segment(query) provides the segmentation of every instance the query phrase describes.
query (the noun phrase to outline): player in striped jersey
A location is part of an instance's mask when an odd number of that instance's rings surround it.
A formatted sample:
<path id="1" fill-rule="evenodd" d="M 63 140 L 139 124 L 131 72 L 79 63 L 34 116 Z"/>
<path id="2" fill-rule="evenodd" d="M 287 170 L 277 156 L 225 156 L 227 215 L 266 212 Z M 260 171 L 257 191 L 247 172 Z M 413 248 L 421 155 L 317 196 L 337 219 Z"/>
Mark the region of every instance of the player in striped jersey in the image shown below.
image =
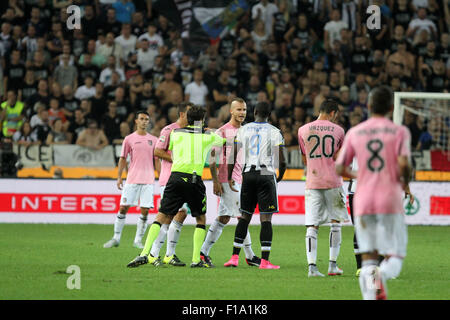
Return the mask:
<path id="1" fill-rule="evenodd" d="M 272 239 L 272 226 L 271 221 L 273 213 L 278 212 L 278 205 L 277 182 L 281 181 L 286 169 L 286 165 L 283 153 L 284 147 L 284 140 L 279 129 L 271 125 L 267 122 L 271 112 L 269 103 L 262 102 L 257 104 L 254 112 L 255 122 L 247 124 L 240 128 L 235 139 L 234 157 L 228 166 L 228 180 L 231 191 L 239 192 L 234 187 L 235 183 L 232 177 L 239 149 L 243 149 L 243 167 L 240 209 L 242 216 L 236 227 L 232 255 L 231 259 L 223 265 L 227 267 L 238 267 L 239 255 L 248 231 L 248 227 L 257 204 L 259 206 L 261 226 L 260 237 L 262 254 L 259 269 L 279 269 L 280 267 L 269 262 Z M 276 178 L 275 168 L 279 166 L 279 174 Z"/>

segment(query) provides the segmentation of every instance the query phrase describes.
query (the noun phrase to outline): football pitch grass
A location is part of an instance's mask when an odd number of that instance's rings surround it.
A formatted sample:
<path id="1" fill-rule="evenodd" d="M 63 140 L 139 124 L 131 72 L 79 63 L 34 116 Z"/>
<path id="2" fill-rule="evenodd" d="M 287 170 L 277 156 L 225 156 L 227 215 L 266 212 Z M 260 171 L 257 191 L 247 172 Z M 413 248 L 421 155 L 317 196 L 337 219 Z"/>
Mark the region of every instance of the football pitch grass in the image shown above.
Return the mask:
<path id="1" fill-rule="evenodd" d="M 132 247 L 136 225 L 126 225 L 122 235 L 121 245 L 117 248 L 105 249 L 101 246 L 113 235 L 113 225 L 17 224 L 0 224 L 0 300 L 27 299 L 101 299 L 195 300 L 326 300 L 361 299 L 353 251 L 353 227 L 343 227 L 343 238 L 338 264 L 345 272 L 342 276 L 319 278 L 308 278 L 305 248 L 305 226 L 275 226 L 270 261 L 281 266 L 280 270 L 261 270 L 247 265 L 241 252 L 239 268 L 224 268 L 223 263 L 230 259 L 235 226 L 227 226 L 210 253 L 217 268 L 205 269 L 191 269 L 193 226 L 184 226 L 177 247 L 177 256 L 186 263 L 187 267 L 175 267 L 157 268 L 151 265 L 146 265 L 136 268 L 126 268 L 127 263 L 139 254 L 140 250 Z M 408 230 L 408 252 L 400 278 L 389 281 L 389 299 L 398 300 L 450 300 L 450 266 L 449 243 L 450 227 L 410 226 Z M 326 275 L 328 265 L 328 245 L 329 227 L 321 227 L 319 231 L 318 254 L 318 269 Z M 72 264 L 80 267 L 81 289 L 67 289 L 67 280 L 72 275 L 65 272 Z M 259 232 L 260 226 L 250 226 L 254 251 L 260 256 Z M 166 253 L 164 244 L 160 254 Z"/>

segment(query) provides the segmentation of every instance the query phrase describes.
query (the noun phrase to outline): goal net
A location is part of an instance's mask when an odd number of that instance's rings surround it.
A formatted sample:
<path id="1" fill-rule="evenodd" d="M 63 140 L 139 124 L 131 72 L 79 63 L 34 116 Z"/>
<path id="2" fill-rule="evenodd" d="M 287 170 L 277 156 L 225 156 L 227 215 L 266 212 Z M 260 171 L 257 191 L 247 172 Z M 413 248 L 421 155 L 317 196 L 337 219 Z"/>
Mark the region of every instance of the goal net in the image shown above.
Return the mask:
<path id="1" fill-rule="evenodd" d="M 408 127 L 411 133 L 411 155 L 413 165 L 415 172 L 414 177 L 416 181 L 438 181 L 441 183 L 436 183 L 428 190 L 415 190 L 420 194 L 430 193 L 429 201 L 430 215 L 442 217 L 450 215 L 450 191 L 448 187 L 450 179 L 450 93 L 395 92 L 394 97 L 394 106 L 393 121 L 397 124 L 402 124 Z M 405 212 L 415 212 L 412 208 L 405 207 Z M 433 191 L 430 189 L 438 189 Z"/>
<path id="2" fill-rule="evenodd" d="M 411 133 L 411 147 L 413 164 L 416 171 L 436 171 L 435 176 L 440 180 L 448 180 L 438 178 L 445 178 L 450 171 L 450 93 L 399 92 L 395 92 L 394 99 L 394 108 L 393 121 L 398 124 L 402 124 L 408 127 Z"/>

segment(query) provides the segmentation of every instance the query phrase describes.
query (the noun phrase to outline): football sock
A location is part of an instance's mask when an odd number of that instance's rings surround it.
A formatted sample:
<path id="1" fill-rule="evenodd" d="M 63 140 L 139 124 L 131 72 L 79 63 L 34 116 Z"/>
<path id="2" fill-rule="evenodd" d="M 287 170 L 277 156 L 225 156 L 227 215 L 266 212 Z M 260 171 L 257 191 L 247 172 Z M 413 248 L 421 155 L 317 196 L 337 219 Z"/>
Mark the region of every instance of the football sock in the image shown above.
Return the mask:
<path id="1" fill-rule="evenodd" d="M 316 264 L 317 254 L 317 242 L 318 230 L 313 227 L 308 227 L 306 233 L 306 251 L 308 264 Z"/>
<path id="2" fill-rule="evenodd" d="M 233 247 L 233 255 L 235 254 L 239 255 L 240 251 L 243 246 L 243 243 L 248 231 L 248 226 L 249 222 L 241 217 L 241 220 L 240 218 L 236 227 L 234 240 Z"/>
<path id="3" fill-rule="evenodd" d="M 342 228 L 341 224 L 336 223 L 332 223 L 331 225 L 329 237 L 329 246 L 330 244 L 329 253 L 329 260 L 335 262 L 336 262 L 339 255 L 341 243 L 341 228 Z"/>
<path id="4" fill-rule="evenodd" d="M 376 292 L 375 277 L 377 265 L 377 260 L 366 260 L 362 262 L 362 267 L 359 279 L 360 286 L 362 295 L 364 300 L 376 300 Z"/>
<path id="5" fill-rule="evenodd" d="M 262 251 L 261 257 L 262 259 L 269 260 L 269 258 L 271 247 L 273 233 L 272 230 L 272 225 L 270 221 L 262 221 L 261 224 L 260 238 L 261 246 L 261 253 Z"/>
<path id="6" fill-rule="evenodd" d="M 393 256 L 388 259 L 383 261 L 380 266 L 380 271 L 384 281 L 387 280 L 391 279 L 395 277 L 398 277 L 401 271 L 402 267 L 403 259 Z"/>
<path id="7" fill-rule="evenodd" d="M 222 233 L 223 229 L 225 226 L 225 224 L 223 224 L 216 219 L 214 221 L 209 228 L 207 234 L 206 238 L 202 246 L 201 251 L 203 253 L 209 256 L 209 254 L 210 250 L 216 241 L 218 240 Z"/>
<path id="8" fill-rule="evenodd" d="M 167 232 L 169 228 L 169 224 L 163 224 L 157 237 L 153 243 L 151 248 L 150 253 L 153 257 L 158 257 L 161 249 L 163 245 L 166 240 Z"/>
<path id="9" fill-rule="evenodd" d="M 147 235 L 146 241 L 144 247 L 144 248 L 141 253 L 140 256 L 145 256 L 149 254 L 151 246 L 157 237 L 159 233 L 161 228 L 161 224 L 160 223 L 155 221 L 152 224 Z"/>
<path id="10" fill-rule="evenodd" d="M 135 237 L 134 242 L 138 243 L 142 241 L 144 235 L 147 227 L 147 216 L 145 216 L 141 214 L 139 218 L 138 219 L 136 233 Z"/>
<path id="11" fill-rule="evenodd" d="M 200 262 L 200 254 L 201 246 L 205 238 L 206 232 L 205 225 L 201 225 L 197 224 L 194 232 L 193 241 L 193 251 L 192 262 L 196 263 Z"/>
<path id="12" fill-rule="evenodd" d="M 175 254 L 176 248 L 181 232 L 181 230 L 183 226 L 183 224 L 174 220 L 172 220 L 172 221 L 168 228 L 167 239 L 166 257 L 167 256 L 171 256 Z"/>
<path id="13" fill-rule="evenodd" d="M 249 230 L 247 230 L 247 234 L 245 239 L 244 240 L 243 245 L 244 243 L 244 247 L 243 247 L 246 258 L 246 259 L 250 260 L 251 259 L 255 256 L 255 254 L 252 249 L 252 245 L 251 238 Z"/>
<path id="14" fill-rule="evenodd" d="M 121 235 L 125 222 L 126 214 L 122 214 L 119 212 L 116 217 L 114 225 L 114 234 L 113 239 L 118 240 L 116 241 L 120 242 Z"/>

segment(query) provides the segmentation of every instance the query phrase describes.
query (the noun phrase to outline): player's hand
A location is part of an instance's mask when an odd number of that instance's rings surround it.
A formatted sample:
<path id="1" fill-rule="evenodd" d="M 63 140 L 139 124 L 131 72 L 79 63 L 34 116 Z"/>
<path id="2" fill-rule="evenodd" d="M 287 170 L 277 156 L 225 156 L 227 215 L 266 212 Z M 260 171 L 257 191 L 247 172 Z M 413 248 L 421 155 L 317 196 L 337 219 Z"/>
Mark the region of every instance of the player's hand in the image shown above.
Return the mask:
<path id="1" fill-rule="evenodd" d="M 117 180 L 117 186 L 119 190 L 122 190 L 123 182 L 122 183 L 122 179 L 120 176 Z"/>
<path id="2" fill-rule="evenodd" d="M 214 181 L 213 186 L 213 193 L 218 196 L 222 196 L 222 195 L 224 192 L 222 184 L 218 181 Z"/>
<path id="3" fill-rule="evenodd" d="M 231 190 L 235 192 L 240 192 L 234 188 L 235 183 L 234 180 L 229 180 L 228 182 Z"/>
<path id="4" fill-rule="evenodd" d="M 408 189 L 409 190 L 405 191 L 405 200 L 409 195 L 409 204 L 412 205 L 413 205 L 415 199 L 413 195 L 410 191 L 408 187 Z"/>

